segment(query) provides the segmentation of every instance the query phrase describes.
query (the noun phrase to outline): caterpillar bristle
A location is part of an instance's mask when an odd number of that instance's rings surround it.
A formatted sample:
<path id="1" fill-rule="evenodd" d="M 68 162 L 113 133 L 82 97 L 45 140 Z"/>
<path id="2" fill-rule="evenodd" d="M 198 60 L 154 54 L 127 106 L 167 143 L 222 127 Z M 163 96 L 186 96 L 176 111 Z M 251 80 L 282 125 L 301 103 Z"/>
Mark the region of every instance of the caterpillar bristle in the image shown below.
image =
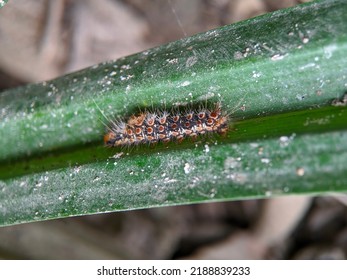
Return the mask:
<path id="1" fill-rule="evenodd" d="M 225 134 L 228 129 L 228 123 L 229 119 L 228 114 L 222 111 L 221 103 L 216 103 L 213 107 L 209 108 L 200 106 L 198 110 L 190 109 L 181 111 L 177 109 L 172 111 L 164 111 L 160 112 L 160 110 L 146 111 L 130 116 L 127 120 L 121 121 L 113 121 L 107 127 L 108 131 L 104 138 L 104 142 L 106 146 L 110 147 L 129 146 L 145 144 L 152 144 L 160 142 L 166 143 L 173 141 L 181 142 L 183 139 L 188 138 L 196 139 L 198 136 L 212 133 Z"/>

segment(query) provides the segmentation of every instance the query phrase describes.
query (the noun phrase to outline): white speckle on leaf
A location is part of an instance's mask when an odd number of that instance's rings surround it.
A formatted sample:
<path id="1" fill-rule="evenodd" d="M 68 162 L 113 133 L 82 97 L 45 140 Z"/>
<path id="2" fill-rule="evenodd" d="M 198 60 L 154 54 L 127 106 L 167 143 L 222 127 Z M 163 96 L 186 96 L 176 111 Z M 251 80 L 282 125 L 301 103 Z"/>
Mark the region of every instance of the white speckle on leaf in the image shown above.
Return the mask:
<path id="1" fill-rule="evenodd" d="M 171 179 L 167 177 L 167 178 L 164 179 L 164 182 L 165 184 L 177 182 L 177 180 L 175 179 Z"/>
<path id="2" fill-rule="evenodd" d="M 259 72 L 254 71 L 251 73 L 253 73 L 252 77 L 254 78 L 258 78 L 261 77 L 261 73 Z"/>
<path id="3" fill-rule="evenodd" d="M 211 92 L 209 92 L 205 94 L 198 97 L 197 100 L 201 101 L 201 100 L 205 101 L 209 99 L 214 97 L 215 95 L 215 93 Z"/>
<path id="4" fill-rule="evenodd" d="M 188 58 L 186 62 L 186 67 L 188 67 L 188 68 L 194 65 L 198 60 L 199 59 L 195 56 L 192 56 Z"/>
<path id="5" fill-rule="evenodd" d="M 306 173 L 305 172 L 304 168 L 300 167 L 301 168 L 297 168 L 296 173 L 298 176 L 302 176 Z"/>
<path id="6" fill-rule="evenodd" d="M 179 87 L 185 87 L 191 84 L 191 82 L 189 81 L 186 81 L 182 82 L 182 83 L 177 86 Z"/>
<path id="7" fill-rule="evenodd" d="M 309 42 L 309 38 L 305 37 L 303 37 L 302 40 L 303 43 L 306 44 Z"/>
<path id="8" fill-rule="evenodd" d="M 171 59 L 166 59 L 166 61 L 170 64 L 177 64 L 178 62 L 178 58 L 173 58 Z"/>
<path id="9" fill-rule="evenodd" d="M 270 163 L 270 159 L 266 158 L 262 158 L 261 161 L 262 163 L 269 164 Z"/>
<path id="10" fill-rule="evenodd" d="M 185 174 L 189 174 L 191 170 L 190 164 L 189 163 L 185 163 L 184 168 L 184 170 Z"/>
<path id="11" fill-rule="evenodd" d="M 280 144 L 280 146 L 283 147 L 288 146 L 290 138 L 287 136 L 282 136 L 279 138 Z"/>
<path id="12" fill-rule="evenodd" d="M 125 76 L 120 76 L 120 80 L 123 81 L 129 80 L 130 79 L 134 77 L 134 75 L 129 75 Z"/>
<path id="13" fill-rule="evenodd" d="M 250 143 L 251 148 L 258 148 L 259 146 L 259 144 L 254 142 L 255 143 Z"/>
<path id="14" fill-rule="evenodd" d="M 276 61 L 281 60 L 287 55 L 278 54 L 276 54 L 272 56 L 271 59 L 271 60 Z"/>
<path id="15" fill-rule="evenodd" d="M 243 58 L 243 56 L 242 52 L 238 51 L 237 50 L 234 54 L 234 58 L 235 60 L 239 60 Z"/>
<path id="16" fill-rule="evenodd" d="M 302 70 L 316 66 L 316 64 L 314 63 L 310 63 L 306 64 L 300 67 L 299 69 Z"/>
<path id="17" fill-rule="evenodd" d="M 47 129 L 48 127 L 48 125 L 46 124 L 44 124 L 40 126 L 40 129 Z"/>
<path id="18" fill-rule="evenodd" d="M 81 168 L 81 166 L 75 166 L 74 169 L 74 174 L 76 174 L 80 172 Z"/>
<path id="19" fill-rule="evenodd" d="M 272 196 L 272 192 L 270 191 L 266 191 L 265 194 L 266 197 L 271 197 Z"/>
<path id="20" fill-rule="evenodd" d="M 337 48 L 336 44 L 331 44 L 333 45 L 329 45 L 325 47 L 324 48 L 324 52 L 325 58 L 330 59 L 335 51 L 337 50 Z"/>

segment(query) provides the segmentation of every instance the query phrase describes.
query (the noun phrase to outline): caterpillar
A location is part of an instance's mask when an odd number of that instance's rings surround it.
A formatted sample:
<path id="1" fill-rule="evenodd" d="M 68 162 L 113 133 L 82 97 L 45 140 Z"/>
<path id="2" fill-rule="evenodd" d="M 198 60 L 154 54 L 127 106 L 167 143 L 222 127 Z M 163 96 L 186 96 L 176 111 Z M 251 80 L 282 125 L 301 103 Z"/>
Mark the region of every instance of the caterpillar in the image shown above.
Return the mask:
<path id="1" fill-rule="evenodd" d="M 186 138 L 195 138 L 201 135 L 212 133 L 226 134 L 228 127 L 228 115 L 222 111 L 221 104 L 217 102 L 211 109 L 205 108 L 201 108 L 197 110 L 186 110 L 182 112 L 178 110 L 170 112 L 166 111 L 158 112 L 145 111 L 131 116 L 125 121 L 117 121 L 113 122 L 108 126 L 108 130 L 104 137 L 104 142 L 107 147 L 132 146 L 132 145 L 149 144 L 161 142 L 166 143 L 172 141 L 181 141 Z"/>

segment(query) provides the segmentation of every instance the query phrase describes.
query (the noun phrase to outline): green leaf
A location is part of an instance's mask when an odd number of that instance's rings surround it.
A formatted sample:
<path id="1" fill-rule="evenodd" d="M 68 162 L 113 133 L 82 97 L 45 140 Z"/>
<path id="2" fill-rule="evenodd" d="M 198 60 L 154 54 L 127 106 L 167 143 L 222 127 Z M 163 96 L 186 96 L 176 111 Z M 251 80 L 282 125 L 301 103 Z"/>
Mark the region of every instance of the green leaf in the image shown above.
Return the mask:
<path id="1" fill-rule="evenodd" d="M 2 92 L 0 98 L 0 224 L 4 225 L 93 213 L 210 201 L 242 199 L 274 195 L 347 191 L 347 113 L 343 98 L 347 88 L 347 1 L 332 0 L 315 2 L 276 12 L 194 36 L 115 61 L 105 63 L 43 83 L 30 85 Z M 221 102 L 224 111 L 230 113 L 231 127 L 226 136 L 214 136 L 165 145 L 141 146 L 127 149 L 105 148 L 102 142 L 106 122 L 128 116 L 139 109 L 162 110 L 180 105 L 187 107 L 205 103 Z"/>

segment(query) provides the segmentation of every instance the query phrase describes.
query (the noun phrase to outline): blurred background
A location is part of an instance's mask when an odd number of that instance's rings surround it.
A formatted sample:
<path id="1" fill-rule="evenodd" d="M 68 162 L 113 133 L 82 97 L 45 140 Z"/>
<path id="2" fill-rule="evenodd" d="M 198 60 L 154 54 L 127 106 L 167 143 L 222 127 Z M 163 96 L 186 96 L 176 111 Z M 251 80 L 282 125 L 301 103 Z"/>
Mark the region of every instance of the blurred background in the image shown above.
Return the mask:
<path id="1" fill-rule="evenodd" d="M 259 200 L 253 200 L 158 208 L 71 218 L 0 228 L 0 258 L 5 259 L 345 259 L 347 254 L 347 199 L 343 196 L 333 196 L 315 198 L 306 196 Z M 305 2 L 296 0 L 99 0 L 10 0 L 0 12 L 0 90 L 49 79 L 105 61 L 115 59 L 200 32 L 276 10 Z"/>

